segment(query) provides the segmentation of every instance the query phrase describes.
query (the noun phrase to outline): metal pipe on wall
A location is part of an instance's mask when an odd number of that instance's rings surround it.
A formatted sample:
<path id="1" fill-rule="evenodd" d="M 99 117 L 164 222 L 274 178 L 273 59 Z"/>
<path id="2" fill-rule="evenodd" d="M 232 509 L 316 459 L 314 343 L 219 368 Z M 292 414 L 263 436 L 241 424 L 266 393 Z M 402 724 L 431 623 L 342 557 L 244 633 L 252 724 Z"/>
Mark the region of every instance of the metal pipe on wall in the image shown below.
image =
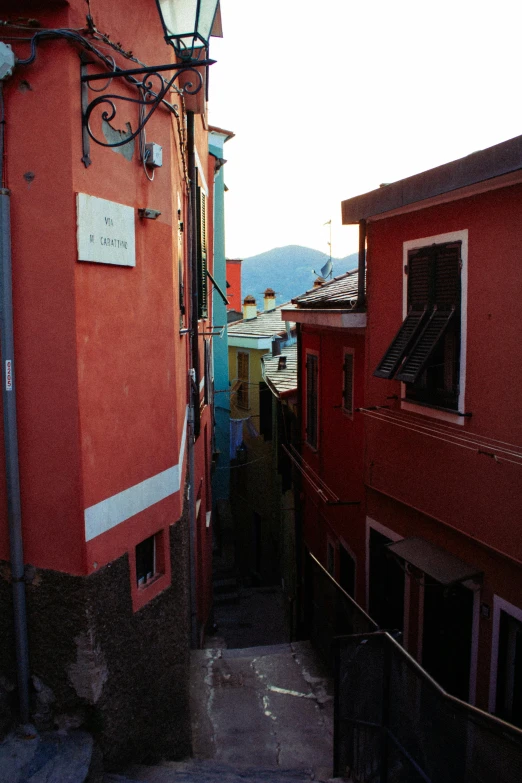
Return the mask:
<path id="1" fill-rule="evenodd" d="M 191 305 L 190 321 L 191 333 L 191 350 L 192 366 L 194 370 L 196 387 L 199 391 L 199 359 L 198 326 L 199 305 L 198 294 L 198 247 L 197 228 L 198 224 L 197 213 L 197 173 L 195 159 L 195 146 L 194 113 L 187 111 L 187 137 L 188 173 L 190 185 L 189 228 L 188 236 L 189 250 L 190 285 Z M 194 407 L 194 434 L 196 438 L 199 436 L 200 422 L 199 399 Z"/>
<path id="2" fill-rule="evenodd" d="M 358 267 L 358 288 L 357 307 L 361 308 L 365 306 L 366 298 L 365 292 L 366 252 L 366 220 L 359 220 L 359 244 Z"/>
<path id="3" fill-rule="evenodd" d="M 187 141 L 188 173 L 190 186 L 189 197 L 187 242 L 188 246 L 188 261 L 190 300 L 190 360 L 193 366 L 189 371 L 189 404 L 187 442 L 188 446 L 189 499 L 190 563 L 190 613 L 191 645 L 193 649 L 199 647 L 199 634 L 197 614 L 196 577 L 196 554 L 197 550 L 195 465 L 195 441 L 199 433 L 200 420 L 199 409 L 199 357 L 198 334 L 198 290 L 197 267 L 197 238 L 196 234 L 197 220 L 197 190 L 195 156 L 194 112 L 187 112 Z"/>
<path id="4" fill-rule="evenodd" d="M 7 497 L 12 581 L 13 591 L 13 603 L 16 656 L 20 713 L 21 723 L 27 723 L 29 719 L 29 661 L 27 628 L 24 563 L 22 533 L 18 454 L 18 444 L 15 387 L 12 287 L 10 213 L 10 190 L 3 188 L 0 191 L 0 324 L 1 339 L 3 415 Z"/>

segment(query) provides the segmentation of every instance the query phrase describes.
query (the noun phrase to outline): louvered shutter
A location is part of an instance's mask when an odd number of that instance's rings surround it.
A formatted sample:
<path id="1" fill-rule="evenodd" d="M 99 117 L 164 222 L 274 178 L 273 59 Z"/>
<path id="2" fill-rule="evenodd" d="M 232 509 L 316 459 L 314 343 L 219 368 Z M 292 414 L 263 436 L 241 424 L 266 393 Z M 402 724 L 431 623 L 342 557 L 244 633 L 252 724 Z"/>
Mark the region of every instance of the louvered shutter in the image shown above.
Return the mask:
<path id="1" fill-rule="evenodd" d="M 317 356 L 308 353 L 306 364 L 306 438 L 308 443 L 315 448 L 317 447 L 317 417 L 318 413 L 317 398 Z"/>
<path id="2" fill-rule="evenodd" d="M 344 360 L 343 396 L 343 407 L 345 411 L 351 415 L 353 414 L 353 354 L 349 353 L 345 353 Z"/>
<path id="3" fill-rule="evenodd" d="M 455 315 L 460 301 L 460 242 L 436 247 L 432 249 L 431 270 L 431 283 L 433 306 L 428 319 L 421 329 L 405 361 L 397 374 L 395 379 L 408 383 L 416 383 Z"/>
<path id="4" fill-rule="evenodd" d="M 382 378 L 390 378 L 394 377 L 410 347 L 419 334 L 427 318 L 430 295 L 430 257 L 428 252 L 424 249 L 411 255 L 408 261 L 408 313 L 403 323 L 374 372 L 374 376 Z"/>
<path id="5" fill-rule="evenodd" d="M 249 409 L 249 387 L 248 383 L 249 375 L 249 353 L 238 352 L 237 357 L 237 364 L 238 378 L 241 382 L 238 388 L 237 395 L 237 406 L 245 409 Z"/>
<path id="6" fill-rule="evenodd" d="M 208 315 L 208 295 L 207 272 L 207 197 L 199 186 L 197 190 L 198 212 L 198 311 L 198 318 L 206 318 Z"/>

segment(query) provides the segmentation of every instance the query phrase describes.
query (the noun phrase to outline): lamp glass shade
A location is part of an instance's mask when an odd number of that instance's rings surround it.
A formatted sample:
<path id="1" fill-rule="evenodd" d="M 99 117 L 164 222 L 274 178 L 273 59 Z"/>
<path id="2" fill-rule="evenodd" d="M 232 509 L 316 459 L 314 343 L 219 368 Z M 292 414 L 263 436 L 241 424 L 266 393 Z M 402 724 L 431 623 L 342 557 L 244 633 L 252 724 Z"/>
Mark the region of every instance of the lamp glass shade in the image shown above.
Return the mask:
<path id="1" fill-rule="evenodd" d="M 210 37 L 219 0 L 157 0 L 158 9 L 161 15 L 166 37 L 175 47 L 177 54 L 190 53 L 195 49 L 207 46 Z"/>

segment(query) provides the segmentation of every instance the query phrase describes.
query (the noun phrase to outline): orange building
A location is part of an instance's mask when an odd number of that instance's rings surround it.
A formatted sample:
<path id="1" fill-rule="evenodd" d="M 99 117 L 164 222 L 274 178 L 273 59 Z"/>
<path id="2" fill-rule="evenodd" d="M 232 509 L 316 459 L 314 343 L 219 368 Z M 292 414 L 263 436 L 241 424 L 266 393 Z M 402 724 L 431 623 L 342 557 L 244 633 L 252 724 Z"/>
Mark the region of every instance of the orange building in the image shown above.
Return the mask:
<path id="1" fill-rule="evenodd" d="M 75 712 L 82 723 L 99 726 L 99 740 L 109 762 L 124 758 L 186 753 L 190 744 L 188 716 L 188 656 L 190 641 L 198 646 L 211 609 L 210 386 L 211 297 L 207 295 L 207 268 L 212 271 L 213 238 L 212 211 L 213 158 L 209 160 L 206 124 L 206 70 L 198 95 L 180 94 L 180 84 L 198 85 L 198 72 L 180 73 L 166 92 L 162 91 L 175 70 L 120 77 L 116 71 L 177 62 L 173 50 L 165 45 L 160 17 L 153 0 L 135 0 L 132 15 L 120 1 L 97 0 L 89 17 L 84 2 L 4 2 L 1 58 L 8 63 L 3 84 L 2 220 L 10 222 L 14 337 L 6 406 L 15 399 L 18 430 L 19 493 L 25 568 L 29 670 L 53 690 L 55 712 Z M 1 673 L 15 680 L 15 642 L 11 607 L 13 582 L 18 625 L 20 576 L 15 574 L 6 503 L 2 502 L 0 524 Z M 1 465 L 1 495 L 13 504 L 8 466 Z M 17 661 L 21 698 L 29 676 Z M 155 101 L 158 105 L 140 132 L 139 125 Z M 18 59 L 9 74 L 9 45 Z M 9 255 L 4 222 L 3 255 Z"/>
<path id="2" fill-rule="evenodd" d="M 241 282 L 241 269 L 242 259 L 226 259 L 227 291 L 228 304 L 226 309 L 232 310 L 238 313 L 242 313 Z"/>

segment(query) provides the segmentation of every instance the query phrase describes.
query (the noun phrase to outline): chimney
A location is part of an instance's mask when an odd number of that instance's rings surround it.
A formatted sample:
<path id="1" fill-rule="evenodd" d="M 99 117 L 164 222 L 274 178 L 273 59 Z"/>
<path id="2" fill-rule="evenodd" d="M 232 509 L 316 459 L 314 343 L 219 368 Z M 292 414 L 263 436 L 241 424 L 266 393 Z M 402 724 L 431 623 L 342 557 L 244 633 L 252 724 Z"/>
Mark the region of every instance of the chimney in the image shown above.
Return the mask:
<path id="1" fill-rule="evenodd" d="M 276 295 L 274 290 L 270 288 L 267 288 L 264 293 L 264 312 L 270 311 L 275 309 L 276 305 Z"/>
<path id="2" fill-rule="evenodd" d="M 281 353 L 281 338 L 275 335 L 272 339 L 272 356 L 279 356 Z"/>
<path id="3" fill-rule="evenodd" d="M 287 359 L 286 355 L 281 355 L 279 356 L 278 365 L 278 371 L 285 370 L 286 368 L 286 363 Z"/>
<path id="4" fill-rule="evenodd" d="M 324 284 L 325 280 L 322 277 L 318 276 L 314 281 L 313 287 L 314 289 L 320 287 Z"/>
<path id="5" fill-rule="evenodd" d="M 255 298 L 251 295 L 247 295 L 244 300 L 243 305 L 243 317 L 246 321 L 257 317 L 257 311 L 256 302 Z"/>

